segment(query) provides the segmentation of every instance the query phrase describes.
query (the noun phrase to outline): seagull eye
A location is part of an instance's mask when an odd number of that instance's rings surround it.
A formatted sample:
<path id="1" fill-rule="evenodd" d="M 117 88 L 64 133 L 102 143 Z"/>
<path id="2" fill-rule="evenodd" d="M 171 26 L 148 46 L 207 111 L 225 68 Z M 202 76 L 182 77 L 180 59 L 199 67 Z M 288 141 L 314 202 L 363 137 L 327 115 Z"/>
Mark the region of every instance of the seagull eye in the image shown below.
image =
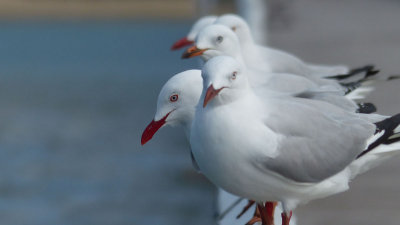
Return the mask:
<path id="1" fill-rule="evenodd" d="M 232 31 L 236 31 L 237 28 L 234 26 L 232 28 L 231 26 Z"/>
<path id="2" fill-rule="evenodd" d="M 223 41 L 223 37 L 222 36 L 218 36 L 216 40 L 217 40 L 218 43 L 221 43 Z"/>
<path id="3" fill-rule="evenodd" d="M 237 76 L 237 72 L 236 71 L 232 73 L 231 78 L 233 80 L 235 80 Z"/>
<path id="4" fill-rule="evenodd" d="M 171 95 L 169 99 L 171 103 L 172 102 L 176 102 L 178 99 L 178 95 L 176 94 L 172 95 Z"/>

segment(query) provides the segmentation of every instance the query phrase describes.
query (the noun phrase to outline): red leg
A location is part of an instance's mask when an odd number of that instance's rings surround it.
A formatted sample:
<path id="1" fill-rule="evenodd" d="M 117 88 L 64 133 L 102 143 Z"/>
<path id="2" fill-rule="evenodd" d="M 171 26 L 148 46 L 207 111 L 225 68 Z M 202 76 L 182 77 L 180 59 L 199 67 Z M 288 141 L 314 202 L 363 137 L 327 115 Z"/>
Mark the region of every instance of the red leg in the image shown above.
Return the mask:
<path id="1" fill-rule="evenodd" d="M 257 205 L 254 215 L 246 224 L 247 225 L 252 225 L 257 222 L 262 222 L 262 225 L 274 225 L 274 213 L 277 202 L 266 202 L 265 206 L 258 204 Z M 237 218 L 238 218 L 254 204 L 254 203 L 255 202 L 250 200 L 242 212 Z"/>
<path id="2" fill-rule="evenodd" d="M 266 202 L 265 207 L 260 205 L 258 205 L 259 208 L 262 221 L 262 224 L 265 225 L 274 225 L 274 214 L 275 206 L 278 204 L 275 202 Z"/>
<path id="3" fill-rule="evenodd" d="M 257 207 L 259 208 L 262 224 L 263 225 L 267 225 L 269 221 L 268 215 L 267 214 L 266 209 L 265 207 L 258 204 Z"/>
<path id="4" fill-rule="evenodd" d="M 289 225 L 291 217 L 292 217 L 292 212 L 291 210 L 288 216 L 287 213 L 283 212 L 281 215 L 282 219 L 282 225 Z"/>
<path id="5" fill-rule="evenodd" d="M 244 207 L 240 214 L 235 218 L 239 219 L 246 211 L 247 213 L 247 210 L 256 202 L 252 200 L 248 200 L 248 204 Z"/>
<path id="6" fill-rule="evenodd" d="M 277 202 L 266 202 L 265 205 L 266 210 L 267 214 L 267 218 L 269 218 L 270 222 L 271 225 L 275 224 L 274 223 L 274 216 L 275 208 L 277 204 Z"/>

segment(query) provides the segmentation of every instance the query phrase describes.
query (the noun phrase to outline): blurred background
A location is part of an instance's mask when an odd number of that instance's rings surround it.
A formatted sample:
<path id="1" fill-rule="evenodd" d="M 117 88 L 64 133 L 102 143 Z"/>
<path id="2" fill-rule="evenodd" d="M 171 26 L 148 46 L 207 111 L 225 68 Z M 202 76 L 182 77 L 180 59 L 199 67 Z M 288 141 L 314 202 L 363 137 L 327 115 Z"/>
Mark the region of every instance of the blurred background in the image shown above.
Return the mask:
<path id="1" fill-rule="evenodd" d="M 196 18 L 209 13 L 239 12 L 244 15 L 242 1 L 138 0 L 0 0 L 0 224 L 60 225 L 81 224 L 161 224 L 165 225 L 188 224 L 214 224 L 216 191 L 212 185 L 192 169 L 187 143 L 180 129 L 164 128 L 144 147 L 140 146 L 140 134 L 153 118 L 158 92 L 171 75 L 187 69 L 198 68 L 198 60 L 180 60 L 181 52 L 173 52 L 169 50 L 173 42 L 186 35 Z M 381 69 L 383 76 L 400 73 L 400 0 L 350 0 L 346 1 L 290 0 L 267 0 L 265 5 L 262 34 L 271 46 L 291 52 L 310 63 L 345 64 L 354 67 L 372 63 Z M 297 210 L 298 224 L 371 224 L 399 225 L 400 158 L 396 159 L 356 179 L 348 192 L 301 207 Z M 400 100 L 399 81 L 377 84 L 377 90 L 366 100 L 376 103 L 380 113 L 391 114 L 400 113 Z"/>

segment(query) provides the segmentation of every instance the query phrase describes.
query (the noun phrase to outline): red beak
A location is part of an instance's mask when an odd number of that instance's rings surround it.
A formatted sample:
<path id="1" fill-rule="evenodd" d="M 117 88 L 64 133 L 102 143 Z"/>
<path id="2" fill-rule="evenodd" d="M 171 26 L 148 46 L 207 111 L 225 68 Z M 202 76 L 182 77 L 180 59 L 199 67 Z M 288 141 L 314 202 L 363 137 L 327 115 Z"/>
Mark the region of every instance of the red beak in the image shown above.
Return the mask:
<path id="1" fill-rule="evenodd" d="M 183 47 L 193 44 L 194 42 L 187 39 L 187 37 L 185 37 L 177 41 L 172 45 L 171 50 L 177 50 Z"/>
<path id="2" fill-rule="evenodd" d="M 206 107 L 206 106 L 210 100 L 211 100 L 225 87 L 223 87 L 219 89 L 215 90 L 212 84 L 211 84 L 209 88 L 208 88 L 204 99 L 203 108 Z"/>
<path id="3" fill-rule="evenodd" d="M 201 55 L 204 54 L 202 53 L 206 51 L 209 49 L 202 49 L 196 48 L 198 47 L 194 45 L 189 48 L 183 53 L 182 58 L 189 58 Z"/>
<path id="4" fill-rule="evenodd" d="M 154 135 L 166 122 L 166 120 L 168 116 L 170 113 L 169 113 L 166 115 L 161 119 L 157 121 L 152 120 L 152 122 L 147 126 L 142 135 L 141 140 L 141 145 L 147 144 L 146 143 L 150 140 L 151 140 Z"/>

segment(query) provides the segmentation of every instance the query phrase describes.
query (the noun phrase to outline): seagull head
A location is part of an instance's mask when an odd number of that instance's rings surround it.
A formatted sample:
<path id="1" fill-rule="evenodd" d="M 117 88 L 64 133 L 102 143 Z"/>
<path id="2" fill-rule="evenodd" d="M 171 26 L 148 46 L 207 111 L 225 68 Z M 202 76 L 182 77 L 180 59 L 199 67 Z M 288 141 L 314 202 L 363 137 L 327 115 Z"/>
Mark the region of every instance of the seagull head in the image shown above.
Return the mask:
<path id="1" fill-rule="evenodd" d="M 207 106 L 211 101 L 219 103 L 224 103 L 231 102 L 239 98 L 242 93 L 244 89 L 248 87 L 248 82 L 247 78 L 243 72 L 244 68 L 242 67 L 240 63 L 233 58 L 228 56 L 218 56 L 213 58 L 206 62 L 202 70 L 203 84 L 203 108 Z"/>
<path id="2" fill-rule="evenodd" d="M 225 14 L 221 16 L 213 23 L 223 25 L 229 27 L 237 36 L 241 44 L 248 41 L 252 41 L 252 38 L 250 29 L 248 23 L 241 17 L 235 14 Z"/>
<path id="3" fill-rule="evenodd" d="M 222 55 L 226 55 L 237 58 L 241 53 L 240 47 L 239 40 L 233 31 L 226 26 L 217 24 L 213 24 L 206 27 L 200 31 L 196 38 L 195 44 L 191 47 L 186 50 L 182 56 L 182 58 L 190 58 L 196 56 L 202 56 L 203 60 L 207 60 L 213 57 Z"/>
<path id="4" fill-rule="evenodd" d="M 218 17 L 214 16 L 210 15 L 211 16 L 205 16 L 197 20 L 193 25 L 187 36 L 182 38 L 174 43 L 171 48 L 171 50 L 176 50 L 189 45 L 193 44 L 195 39 L 198 34 L 200 30 L 209 25 L 213 24 L 217 18 Z"/>
<path id="5" fill-rule="evenodd" d="M 157 103 L 157 110 L 153 119 L 143 132 L 141 140 L 141 144 L 143 145 L 149 141 L 160 128 L 166 125 L 174 126 L 181 125 L 185 127 L 189 127 L 193 119 L 196 106 L 201 95 L 202 87 L 201 70 L 188 70 L 175 75 L 169 79 L 160 92 Z"/>

